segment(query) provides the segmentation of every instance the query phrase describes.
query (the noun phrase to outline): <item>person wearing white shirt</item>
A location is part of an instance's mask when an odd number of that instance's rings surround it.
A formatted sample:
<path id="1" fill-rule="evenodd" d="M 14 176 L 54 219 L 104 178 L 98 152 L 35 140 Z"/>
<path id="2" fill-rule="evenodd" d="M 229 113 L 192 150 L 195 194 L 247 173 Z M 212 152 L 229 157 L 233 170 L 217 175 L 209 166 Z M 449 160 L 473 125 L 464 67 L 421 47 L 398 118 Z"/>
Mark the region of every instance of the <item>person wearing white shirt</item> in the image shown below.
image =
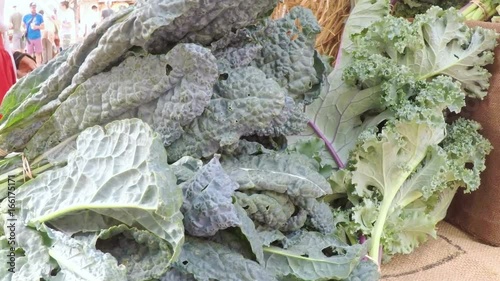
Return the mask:
<path id="1" fill-rule="evenodd" d="M 67 49 L 70 45 L 74 43 L 76 28 L 75 15 L 73 11 L 69 7 L 69 1 L 62 1 L 60 7 L 60 11 L 58 12 L 59 30 L 59 35 L 61 42 L 61 49 Z"/>

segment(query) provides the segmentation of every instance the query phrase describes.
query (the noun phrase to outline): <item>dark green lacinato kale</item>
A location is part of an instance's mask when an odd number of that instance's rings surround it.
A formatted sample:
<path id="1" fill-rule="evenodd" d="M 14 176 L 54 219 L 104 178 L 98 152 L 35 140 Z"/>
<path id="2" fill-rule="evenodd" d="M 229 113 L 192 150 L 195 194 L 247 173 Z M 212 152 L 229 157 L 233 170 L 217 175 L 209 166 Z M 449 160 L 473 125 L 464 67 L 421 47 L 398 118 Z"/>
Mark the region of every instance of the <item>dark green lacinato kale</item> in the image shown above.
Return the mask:
<path id="1" fill-rule="evenodd" d="M 347 279 L 344 279 L 344 281 L 375 281 L 380 280 L 380 273 L 377 264 L 369 260 L 365 259 L 363 259 L 354 269 L 351 274 Z"/>
<path id="2" fill-rule="evenodd" d="M 191 124 L 184 129 L 184 134 L 167 148 L 170 160 L 174 161 L 186 155 L 197 157 L 210 157 L 222 147 L 232 145 L 238 142 L 240 137 L 253 134 L 254 132 L 268 127 L 273 120 L 278 120 L 284 106 L 286 90 L 281 87 L 273 79 L 268 79 L 262 71 L 254 67 L 245 67 L 233 70 L 226 80 L 219 81 L 215 88 L 215 96 L 208 104 L 202 115 L 194 120 Z"/>
<path id="3" fill-rule="evenodd" d="M 178 271 L 185 274 L 192 274 L 196 280 L 201 280 L 205 281 L 214 280 L 219 280 L 236 281 L 247 280 L 278 281 L 271 272 L 267 271 L 264 266 L 260 265 L 256 262 L 245 258 L 230 248 L 221 244 L 197 238 L 187 236 L 179 260 L 175 263 L 173 268 Z"/>
<path id="4" fill-rule="evenodd" d="M 17 131 L 17 138 L 21 132 L 26 135 L 32 136 L 65 100 L 84 82 L 93 76 L 107 70 L 123 61 L 130 49 L 140 47 L 151 53 L 167 53 L 177 42 L 189 42 L 203 44 L 208 44 L 215 40 L 219 39 L 232 30 L 239 29 L 255 22 L 257 18 L 267 15 L 273 8 L 277 0 L 261 0 L 250 3 L 242 0 L 228 0 L 209 2 L 198 0 L 178 0 L 172 1 L 156 0 L 150 1 L 140 0 L 131 8 L 118 13 L 85 39 L 70 55 L 65 63 L 57 70 L 56 75 L 51 76 L 39 90 L 21 103 L 10 104 L 8 108 L 3 108 L 2 112 L 5 116 L 0 125 L 0 140 L 2 140 L 2 148 L 8 151 L 18 151 L 25 146 L 8 146 L 9 139 L 17 139 L 10 136 L 10 131 Z M 106 84 L 105 80 L 99 83 Z"/>
<path id="5" fill-rule="evenodd" d="M 70 54 L 77 46 L 73 46 L 62 51 L 53 59 L 33 70 L 30 75 L 25 76 L 13 85 L 3 100 L 0 107 L 0 113 L 5 116 L 11 114 L 10 110 L 40 90 L 44 82 L 49 79 L 68 58 Z"/>
<path id="6" fill-rule="evenodd" d="M 14 211 L 19 223 L 19 271 L 4 278 L 4 270 L 0 270 L 1 281 L 24 280 L 100 280 L 229 280 L 340 280 L 348 277 L 366 252 L 366 245 L 346 245 L 333 235 L 333 213 L 325 198 L 333 192 L 318 159 L 286 149 L 289 136 L 301 133 L 308 124 L 302 108 L 316 98 L 330 68 L 314 49 L 315 36 L 321 31 L 312 13 L 300 7 L 280 20 L 267 19 L 277 0 L 245 0 L 138 0 L 137 4 L 116 14 L 83 41 L 42 69 L 27 77 L 17 89 L 24 101 L 11 97 L 2 109 L 6 116 L 0 123 L 0 148 L 13 152 L 7 161 L 0 160 L 0 182 L 7 182 L 5 170 L 14 171 L 19 178 L 27 166 L 34 167 L 35 178 L 14 191 L 20 208 Z M 0 262 L 7 263 L 9 248 L 5 231 L 9 213 L 8 200 L 0 201 Z"/>
<path id="7" fill-rule="evenodd" d="M 444 9 L 452 8 L 453 7 L 458 9 L 466 5 L 470 0 L 399 0 L 394 7 L 394 15 L 400 17 L 408 18 L 412 18 L 416 15 L 425 13 L 430 7 L 434 6 L 438 6 Z"/>
<path id="8" fill-rule="evenodd" d="M 182 132 L 182 125 L 186 125 L 203 112 L 212 95 L 212 88 L 217 78 L 217 70 L 214 58 L 208 49 L 192 44 L 179 44 L 166 55 L 133 56 L 128 58 L 118 66 L 108 72 L 104 72 L 94 76 L 77 87 L 73 94 L 69 96 L 31 139 L 26 146 L 27 155 L 34 157 L 53 147 L 64 140 L 95 124 L 105 124 L 130 111 L 136 111 L 136 116 L 145 121 L 163 137 L 164 144 L 168 144 L 180 136 Z M 109 81 L 109 83 L 100 83 L 100 81 Z M 134 113 L 129 116 L 134 118 Z"/>
<path id="9" fill-rule="evenodd" d="M 3 104 L 1 109 L 4 116 L 0 124 L 0 141 L 9 143 L 8 139 L 9 134 L 26 135 L 32 135 L 38 130 L 45 120 L 51 116 L 51 115 L 64 99 L 61 95 L 64 89 L 70 85 L 73 77 L 78 72 L 80 65 L 82 65 L 90 52 L 97 46 L 99 41 L 106 31 L 128 13 L 128 10 L 122 12 L 102 24 L 80 44 L 73 47 L 74 51 L 63 53 L 67 56 L 64 61 L 43 84 L 40 85 L 40 89 L 32 92 L 23 99 L 16 102 Z M 8 96 L 17 94 L 17 91 L 11 91 Z M 8 150 L 19 149 L 8 145 Z M 36 75 L 34 73 L 27 76 Z M 10 100 L 10 97 L 5 97 Z"/>
<path id="10" fill-rule="evenodd" d="M 115 257 L 118 263 L 126 266 L 128 279 L 133 280 L 148 280 L 154 278 L 160 278 L 165 272 L 165 268 L 169 268 L 169 255 L 170 247 L 167 242 L 147 231 L 131 228 L 123 224 L 112 227 L 100 233 L 96 242 L 96 248 L 104 253 L 108 253 Z"/>
<path id="11" fill-rule="evenodd" d="M 222 163 L 229 176 L 239 184 L 238 190 L 235 194 L 236 201 L 242 206 L 250 217 L 257 223 L 272 229 L 276 229 L 286 232 L 294 231 L 300 229 L 306 225 L 323 233 L 332 233 L 334 229 L 332 212 L 327 204 L 319 202 L 317 198 L 331 193 L 330 185 L 319 172 L 318 162 L 299 153 L 274 153 L 251 156 L 231 157 L 224 158 Z"/>
<path id="12" fill-rule="evenodd" d="M 190 235 L 201 237 L 213 236 L 217 231 L 231 227 L 237 226 L 241 224 L 233 205 L 231 197 L 238 186 L 223 170 L 216 155 L 208 164 L 201 167 L 196 173 L 193 178 L 181 184 L 184 197 L 184 201 L 181 210 L 184 216 L 184 223 L 185 229 Z"/>
<path id="13" fill-rule="evenodd" d="M 215 55 L 226 69 L 250 65 L 256 66 L 264 72 L 268 78 L 274 79 L 281 86 L 288 90 L 286 94 L 298 102 L 308 104 L 319 95 L 319 86 L 324 74 L 320 66 L 320 62 L 316 60 L 318 55 L 314 48 L 316 36 L 320 31 L 320 27 L 315 17 L 310 10 L 297 6 L 282 18 L 274 21 L 266 18 L 261 24 L 240 30 L 212 44 Z"/>

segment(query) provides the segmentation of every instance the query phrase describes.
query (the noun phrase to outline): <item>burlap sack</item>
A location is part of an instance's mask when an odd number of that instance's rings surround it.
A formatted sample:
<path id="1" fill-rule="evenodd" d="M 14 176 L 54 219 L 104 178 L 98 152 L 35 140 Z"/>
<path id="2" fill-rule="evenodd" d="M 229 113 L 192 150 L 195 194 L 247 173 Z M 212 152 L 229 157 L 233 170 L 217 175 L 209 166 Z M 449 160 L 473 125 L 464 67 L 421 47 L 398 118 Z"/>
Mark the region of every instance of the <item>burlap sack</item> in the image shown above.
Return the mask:
<path id="1" fill-rule="evenodd" d="M 427 242 L 419 247 L 409 255 L 402 255 L 394 257 L 388 264 L 382 265 L 381 269 L 382 275 L 381 281 L 495 281 L 500 281 L 500 248 L 489 246 L 474 240 L 468 235 L 457 228 L 445 222 L 441 222 L 438 226 L 438 235 L 437 239 L 431 239 Z"/>
<path id="2" fill-rule="evenodd" d="M 460 115 L 477 121 L 482 125 L 483 129 L 481 133 L 490 140 L 494 148 L 486 159 L 486 169 L 481 176 L 481 184 L 479 189 L 469 194 L 464 194 L 459 190 L 448 211 L 446 220 L 472 235 L 479 240 L 490 245 L 500 246 L 500 45 L 495 49 L 495 62 L 487 68 L 492 72 L 489 91 L 487 96 L 483 101 L 473 100 L 468 101 L 466 107 Z M 500 24 L 484 22 L 470 22 L 469 26 L 481 26 L 487 28 L 494 29 L 500 33 Z"/>

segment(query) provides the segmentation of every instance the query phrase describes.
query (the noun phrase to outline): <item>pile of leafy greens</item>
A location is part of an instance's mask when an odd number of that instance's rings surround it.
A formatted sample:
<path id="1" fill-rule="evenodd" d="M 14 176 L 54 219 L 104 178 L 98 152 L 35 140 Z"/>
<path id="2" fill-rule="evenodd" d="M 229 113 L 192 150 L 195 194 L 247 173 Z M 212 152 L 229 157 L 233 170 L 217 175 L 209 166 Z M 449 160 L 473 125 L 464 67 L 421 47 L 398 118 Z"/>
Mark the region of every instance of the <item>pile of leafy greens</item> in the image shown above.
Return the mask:
<path id="1" fill-rule="evenodd" d="M 389 1 L 359 0 L 345 27 L 341 55 L 334 70 L 313 47 L 320 28 L 311 11 L 298 7 L 281 19 L 273 21 L 268 17 L 277 3 L 273 0 L 244 1 L 144 0 L 104 22 L 82 42 L 24 78 L 10 90 L 1 107 L 0 148 L 9 154 L 0 161 L 0 262 L 0 280 L 379 280 L 377 261 L 382 246 L 386 258 L 396 253 L 408 253 L 435 231 L 457 189 L 463 186 L 469 191 L 477 189 L 485 157 L 492 147 L 478 132 L 478 123 L 462 119 L 446 123 L 445 112 L 459 112 L 466 97 L 481 98 L 487 93 L 489 73 L 483 67 L 492 61 L 496 38 L 494 32 L 464 25 L 455 10 L 431 9 L 411 23 L 389 16 Z M 358 236 L 369 238 L 366 243 L 358 243 Z"/>
<path id="2" fill-rule="evenodd" d="M 480 124 L 460 117 L 453 122 L 447 116 L 460 111 L 467 98 L 484 98 L 488 91 L 490 74 L 483 66 L 492 63 L 497 36 L 494 31 L 481 28 L 469 28 L 455 9 L 442 10 L 438 7 L 433 7 L 410 22 L 404 19 L 390 16 L 387 1 L 360 1 L 348 20 L 343 38 L 343 48 L 340 60 L 328 78 L 330 89 L 306 110 L 312 129 L 303 136 L 319 134 L 334 157 L 329 157 L 323 150 L 314 154 L 324 167 L 330 166 L 344 168 L 334 171 L 330 179 L 334 194 L 329 200 L 336 206 L 336 227 L 347 236 L 346 240 L 355 241 L 359 236 L 371 238 L 369 255 L 377 261 L 381 258 L 379 249 L 383 248 L 384 256 L 388 258 L 397 253 L 409 253 L 430 235 L 435 236 L 436 223 L 443 219 L 454 195 L 459 187 L 465 187 L 466 193 L 477 189 L 480 183 L 480 174 L 485 168 L 485 157 L 491 149 L 490 143 L 478 133 Z"/>
<path id="3" fill-rule="evenodd" d="M 394 0 L 390 2 L 393 4 L 393 12 L 395 16 L 401 17 L 412 18 L 419 14 L 424 13 L 433 6 L 438 6 L 444 9 L 454 8 L 459 9 L 471 1 L 469 0 Z"/>

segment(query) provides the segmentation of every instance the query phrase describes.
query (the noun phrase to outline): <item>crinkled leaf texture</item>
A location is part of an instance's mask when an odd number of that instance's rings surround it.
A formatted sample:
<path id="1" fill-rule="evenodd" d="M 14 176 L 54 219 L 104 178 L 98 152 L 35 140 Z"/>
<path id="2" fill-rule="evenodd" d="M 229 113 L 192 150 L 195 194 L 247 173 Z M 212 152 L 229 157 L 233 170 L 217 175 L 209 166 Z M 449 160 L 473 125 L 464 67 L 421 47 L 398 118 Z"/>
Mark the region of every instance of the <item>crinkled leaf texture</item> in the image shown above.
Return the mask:
<path id="1" fill-rule="evenodd" d="M 222 147 L 236 144 L 242 136 L 251 135 L 255 132 L 269 127 L 273 120 L 278 119 L 285 105 L 286 90 L 279 86 L 276 81 L 267 78 L 263 71 L 251 66 L 232 70 L 226 80 L 219 81 L 215 89 L 214 96 L 201 116 L 195 119 L 191 124 L 184 128 L 184 134 L 167 148 L 170 161 L 175 161 L 186 155 L 198 158 L 210 157 Z"/>
<path id="2" fill-rule="evenodd" d="M 309 103 L 317 97 L 322 74 L 320 64 L 315 49 L 315 42 L 316 36 L 320 31 L 320 27 L 311 11 L 302 7 L 295 7 L 281 19 L 275 20 L 268 19 L 261 25 L 240 30 L 232 45 L 240 46 L 231 58 L 232 65 L 241 65 L 247 57 L 248 52 L 239 52 L 243 50 L 254 50 L 256 46 L 260 47 L 253 55 L 253 59 L 250 64 L 264 71 L 267 77 L 276 80 L 283 87 L 287 89 L 287 94 L 298 102 Z"/>
<path id="3" fill-rule="evenodd" d="M 48 237 L 52 240 L 52 245 L 48 248 L 48 252 L 51 258 L 54 259 L 59 266 L 60 270 L 55 277 L 51 277 L 50 280 L 61 281 L 101 280 L 127 280 L 126 268 L 122 265 L 118 265 L 116 260 L 112 255 L 96 250 L 93 246 L 86 244 L 74 239 L 67 235 L 57 231 L 44 227 L 47 232 Z"/>
<path id="4" fill-rule="evenodd" d="M 49 252 L 49 248 L 46 242 L 47 238 L 46 233 L 40 232 L 21 224 L 16 224 L 16 232 L 15 241 L 16 245 L 1 245 L 0 249 L 8 250 L 13 246 L 18 249 L 16 252 L 15 273 L 7 275 L 12 279 L 6 279 L 9 280 L 15 281 L 28 280 L 38 280 L 41 278 L 48 278 L 52 269 L 56 268 L 57 264 L 50 258 Z M 9 224 L 7 220 L 3 223 L 3 227 L 6 233 L 10 233 L 10 230 L 6 228 Z M 2 214 L 5 219 L 10 218 L 10 215 Z M 22 255 L 19 250 L 20 250 L 24 251 Z"/>
<path id="5" fill-rule="evenodd" d="M 308 223 L 312 228 L 325 233 L 331 233 L 333 229 L 333 217 L 328 205 L 317 202 L 317 198 L 331 193 L 330 186 L 324 177 L 318 173 L 319 166 L 316 161 L 298 153 L 271 153 L 258 155 L 245 155 L 238 157 L 225 157 L 222 163 L 229 176 L 239 184 L 238 192 L 235 193 L 235 199 L 255 222 L 264 226 L 287 232 L 298 230 Z"/>
<path id="6" fill-rule="evenodd" d="M 377 264 L 372 261 L 368 259 L 364 259 L 360 261 L 360 262 L 354 269 L 350 276 L 349 277 L 344 280 L 346 281 L 375 281 L 380 280 L 380 273 Z"/>
<path id="7" fill-rule="evenodd" d="M 76 150 L 69 154 L 66 166 L 45 172 L 18 189 L 17 196 L 19 211 L 19 223 L 36 226 L 46 223 L 64 232 L 68 226 L 73 226 L 66 232 L 71 233 L 81 230 L 97 232 L 118 224 L 126 224 L 152 233 L 169 244 L 169 261 L 175 260 L 179 254 L 184 238 L 184 230 L 180 209 L 182 202 L 182 190 L 177 187 L 175 177 L 167 163 L 167 157 L 159 136 L 139 119 L 128 119 L 110 123 L 103 128 L 98 126 L 91 127 L 82 132 L 76 141 Z M 74 219 L 77 214 L 79 219 Z"/>
<path id="8" fill-rule="evenodd" d="M 126 271 L 125 266 L 118 264 L 116 259 L 109 254 L 96 250 L 92 244 L 77 240 L 61 232 L 49 228 L 43 225 L 37 230 L 21 225 L 16 225 L 16 232 L 20 237 L 16 236 L 18 251 L 16 250 L 15 273 L 9 273 L 0 275 L 0 280 L 7 281 L 39 280 L 42 278 L 45 280 L 73 280 L 77 281 L 86 280 L 127 280 Z M 0 252 L 5 252 L 7 256 L 10 245 L 0 244 Z"/>
<path id="9" fill-rule="evenodd" d="M 355 232 L 360 231 L 378 240 L 383 247 L 386 260 L 396 253 L 410 253 L 430 236 L 436 236 L 435 225 L 444 218 L 447 209 L 458 187 L 463 186 L 469 191 L 477 188 L 480 183 L 480 174 L 485 168 L 485 158 L 492 148 L 489 142 L 477 132 L 481 128 L 477 122 L 461 119 L 446 126 L 444 119 L 437 123 L 415 119 L 386 124 L 381 134 L 364 133 L 357 147 L 353 152 L 353 170 L 350 175 L 351 181 L 355 186 L 352 191 L 352 219 L 355 226 L 347 229 Z M 373 247 L 370 254 L 377 250 Z M 441 109 L 436 112 L 441 115 Z"/>
<path id="10" fill-rule="evenodd" d="M 360 245 L 349 246 L 339 241 L 336 237 L 329 235 L 325 235 L 315 232 L 309 232 L 305 231 L 287 240 L 288 247 L 282 248 L 273 246 L 269 247 L 264 247 L 264 254 L 266 265 L 266 269 L 282 280 L 287 280 L 287 278 L 296 278 L 299 280 L 335 280 L 348 278 L 353 270 L 359 262 L 364 250 L 364 246 Z"/>
<path id="11" fill-rule="evenodd" d="M 172 162 L 171 168 L 175 175 L 177 179 L 177 184 L 180 184 L 189 180 L 193 178 L 198 170 L 203 166 L 203 162 L 199 159 L 194 158 L 190 156 L 185 156 L 173 163 Z"/>
<path id="12" fill-rule="evenodd" d="M 356 88 L 346 84 L 342 80 L 342 75 L 345 68 L 352 62 L 351 53 L 354 46 L 351 39 L 352 35 L 360 32 L 365 28 L 389 14 L 389 0 L 378 1 L 362 0 L 357 2 L 350 14 L 344 28 L 339 55 L 336 60 L 336 65 L 332 72 L 328 75 L 327 82 L 323 86 L 319 98 L 305 108 L 305 114 L 325 136 L 324 142 L 329 142 L 337 152 L 344 163 L 348 156 L 349 148 L 344 145 L 354 141 L 359 133 L 362 129 L 358 128 L 361 124 L 358 116 L 371 109 L 378 106 L 378 98 L 373 96 L 373 91 L 369 89 L 365 91 L 360 91 Z M 303 133 L 297 138 L 291 138 L 291 142 L 301 140 L 305 137 L 318 135 L 311 126 L 307 131 Z M 333 158 L 330 154 L 329 158 Z"/>
<path id="13" fill-rule="evenodd" d="M 196 173 L 192 179 L 185 182 L 181 185 L 183 190 L 184 200 L 181 210 L 184 216 L 184 225 L 186 230 L 190 235 L 201 237 L 213 236 L 217 231 L 242 224 L 232 203 L 232 196 L 234 192 L 238 187 L 238 184 L 231 179 L 225 172 L 219 162 L 219 156 L 215 155 L 209 163 L 201 167 Z"/>
<path id="14" fill-rule="evenodd" d="M 295 153 L 271 153 L 273 154 L 250 155 L 246 155 L 239 157 L 227 157 L 223 158 L 222 165 L 232 179 L 236 181 L 239 185 L 239 190 L 253 190 L 272 191 L 280 193 L 285 193 L 290 196 L 295 197 L 317 198 L 325 195 L 331 193 L 330 187 L 325 178 L 318 173 L 319 166 L 317 162 L 301 154 Z"/>
<path id="15" fill-rule="evenodd" d="M 9 90 L 2 101 L 0 108 L 0 112 L 3 116 L 3 118 L 7 118 L 24 100 L 30 97 L 39 90 L 44 81 L 46 81 L 67 59 L 72 49 L 66 49 L 53 59 L 35 69 L 27 75 L 17 81 Z"/>
<path id="16" fill-rule="evenodd" d="M 181 272 L 193 274 L 194 278 L 199 281 L 220 280 L 234 281 L 249 280 L 276 281 L 277 279 L 256 262 L 246 259 L 241 255 L 237 253 L 225 246 L 211 241 L 201 240 L 202 239 L 187 236 L 180 256 L 177 262 L 175 263 L 174 268 Z"/>
<path id="17" fill-rule="evenodd" d="M 488 81 L 490 75 L 484 66 L 492 62 L 492 50 L 496 44 L 496 36 L 494 31 L 480 28 L 468 28 L 456 10 L 442 10 L 436 7 L 431 9 L 425 14 L 417 16 L 412 24 L 405 20 L 389 16 L 382 18 L 383 13 L 374 21 L 376 14 L 370 15 L 371 23 L 358 30 L 349 24 L 361 15 L 361 6 L 356 5 L 347 23 L 346 31 L 353 41 L 348 41 L 349 49 L 343 48 L 341 61 L 329 77 L 330 88 L 314 103 L 306 109 L 306 114 L 324 135 L 327 142 L 337 151 L 342 162 L 346 163 L 350 152 L 354 147 L 359 134 L 366 128 L 373 128 L 382 121 L 392 117 L 389 111 L 384 110 L 389 106 L 401 107 L 400 99 L 404 100 L 420 92 L 429 92 L 431 97 L 437 89 L 426 86 L 438 78 L 444 86 L 443 76 L 448 78 L 449 89 L 453 83 L 457 84 L 456 91 L 463 91 L 473 97 L 484 97 L 489 86 Z M 451 103 L 449 109 L 457 112 L 463 104 L 463 99 L 454 99 L 451 94 L 447 99 Z M 376 1 L 370 9 L 383 5 L 388 8 L 387 1 Z M 364 6 L 373 1 L 360 1 Z M 350 29 L 357 32 L 348 33 Z"/>
<path id="18" fill-rule="evenodd" d="M 84 82 L 93 76 L 107 70 L 122 61 L 130 50 L 134 48 L 142 48 L 153 54 L 169 52 L 174 42 L 197 43 L 206 45 L 222 37 L 234 29 L 238 29 L 253 23 L 259 18 L 267 15 L 274 7 L 276 0 L 261 0 L 249 2 L 244 0 L 228 0 L 208 2 L 199 0 L 176 0 L 172 1 L 158 0 L 147 1 L 139 0 L 134 6 L 119 12 L 101 25 L 70 53 L 68 58 L 37 92 L 27 99 L 14 110 L 9 118 L 0 124 L 0 136 L 4 136 L 10 131 L 17 131 L 17 138 L 22 137 L 22 132 L 32 135 L 75 90 Z M 98 83 L 103 84 L 104 80 Z"/>
<path id="19" fill-rule="evenodd" d="M 99 235 L 95 247 L 102 252 L 111 254 L 117 260 L 119 265 L 124 265 L 126 268 L 128 280 L 149 280 L 153 278 L 159 278 L 163 275 L 170 264 L 170 246 L 166 241 L 161 239 L 157 236 L 148 231 L 140 230 L 136 228 L 130 228 L 125 225 L 118 225 L 102 231 Z"/>
<path id="20" fill-rule="evenodd" d="M 245 258 L 257 261 L 261 266 L 263 263 L 263 242 L 260 235 L 257 231 L 254 223 L 248 216 L 244 209 L 236 203 L 235 205 L 236 212 L 241 223 L 236 227 L 230 228 L 222 231 L 218 231 L 215 235 L 209 238 L 212 241 L 219 243 L 228 247 L 244 256 Z"/>
<path id="21" fill-rule="evenodd" d="M 64 101 L 31 139 L 27 145 L 26 152 L 29 157 L 34 157 L 53 147 L 57 144 L 91 126 L 108 123 L 127 113 L 131 116 L 140 118 L 151 126 L 162 137 L 164 145 L 168 145 L 182 134 L 182 127 L 188 124 L 201 114 L 209 102 L 213 92 L 212 88 L 217 80 L 218 74 L 216 62 L 209 50 L 194 44 L 178 44 L 166 55 L 139 55 L 129 57 L 119 65 L 106 72 L 95 75 L 83 83 Z"/>
<path id="22" fill-rule="evenodd" d="M 75 78 L 74 82 L 81 83 L 92 75 L 100 72 L 129 49 L 134 46 L 141 46 L 153 53 L 161 53 L 168 50 L 168 45 L 172 42 L 193 42 L 205 45 L 223 36 L 232 29 L 236 29 L 246 26 L 251 23 L 257 18 L 272 10 L 275 0 L 262 0 L 249 3 L 242 0 L 227 0 L 211 2 L 196 0 L 177 0 L 173 1 L 155 0 L 149 1 L 139 0 L 131 11 L 125 18 L 114 25 L 104 34 L 98 45 L 88 56 Z"/>
<path id="23" fill-rule="evenodd" d="M 43 123 L 54 111 L 67 96 L 60 96 L 63 90 L 70 85 L 73 77 L 77 72 L 89 53 L 96 47 L 103 34 L 113 25 L 120 20 L 124 13 L 129 12 L 125 10 L 123 13 L 99 25 L 94 32 L 87 36 L 83 42 L 64 52 L 62 58 L 67 55 L 67 57 L 60 67 L 57 68 L 54 74 L 50 76 L 40 86 L 39 90 L 31 92 L 26 98 L 12 108 L 12 112 L 7 117 L 2 119 L 0 123 L 0 134 L 3 135 L 11 131 L 23 131 L 26 133 L 34 134 L 31 132 L 38 130 Z"/>

